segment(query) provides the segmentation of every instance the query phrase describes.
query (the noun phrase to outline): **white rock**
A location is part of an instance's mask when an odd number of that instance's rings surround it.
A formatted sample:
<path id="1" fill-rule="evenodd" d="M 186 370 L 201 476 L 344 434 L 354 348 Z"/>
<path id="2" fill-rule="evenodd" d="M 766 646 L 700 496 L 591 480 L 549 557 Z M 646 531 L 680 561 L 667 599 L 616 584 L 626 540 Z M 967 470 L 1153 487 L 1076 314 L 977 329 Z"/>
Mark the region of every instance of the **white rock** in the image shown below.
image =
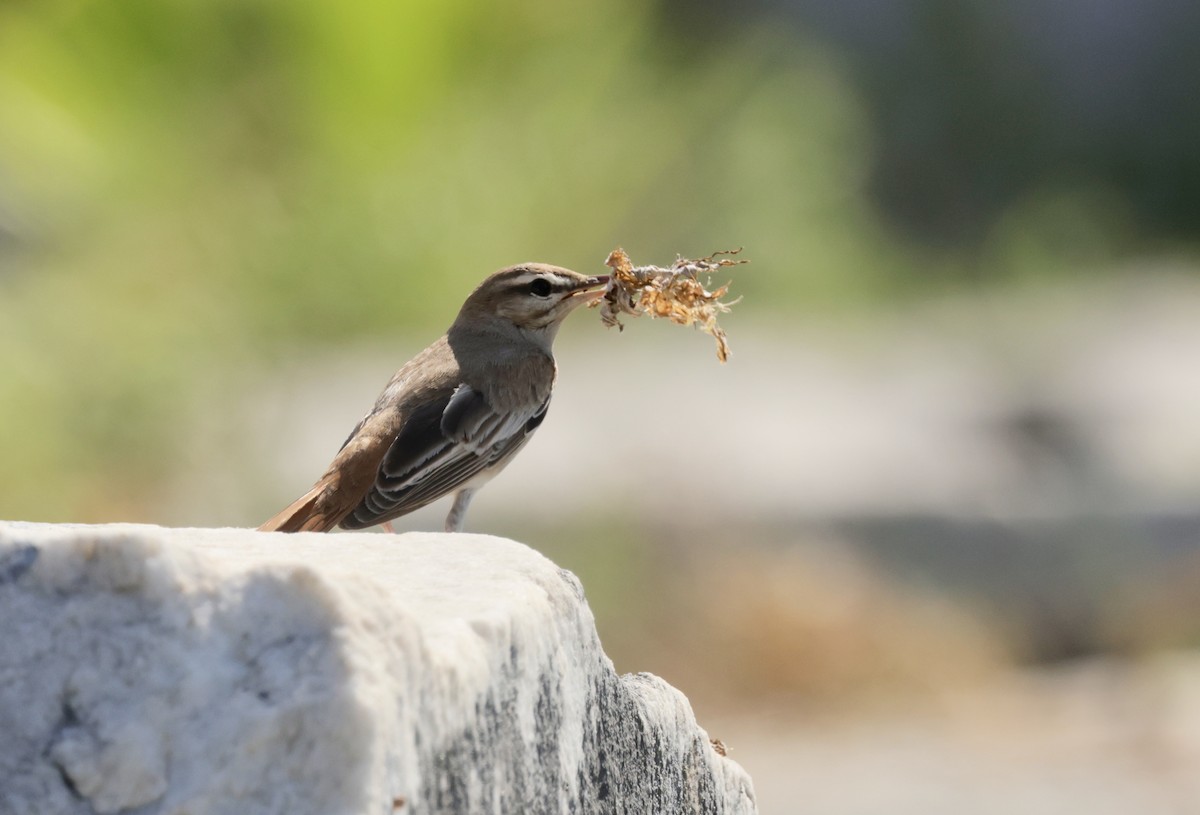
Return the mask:
<path id="1" fill-rule="evenodd" d="M 618 677 L 603 652 L 578 580 L 525 546 L 507 540 L 475 535 L 279 535 L 248 531 L 0 523 L 0 814 L 78 813 L 315 813 L 754 813 L 751 783 L 741 767 L 715 753 L 682 694 L 649 674 Z"/>

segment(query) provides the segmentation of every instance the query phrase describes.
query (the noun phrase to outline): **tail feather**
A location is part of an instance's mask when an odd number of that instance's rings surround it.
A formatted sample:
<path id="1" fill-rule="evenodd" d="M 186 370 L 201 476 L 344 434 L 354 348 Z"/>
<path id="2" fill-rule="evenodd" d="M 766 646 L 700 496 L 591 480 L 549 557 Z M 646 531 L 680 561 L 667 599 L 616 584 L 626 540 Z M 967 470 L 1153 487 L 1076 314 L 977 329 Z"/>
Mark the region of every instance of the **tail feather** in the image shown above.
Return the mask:
<path id="1" fill-rule="evenodd" d="M 340 518 L 319 512 L 316 505 L 327 485 L 321 481 L 308 492 L 261 525 L 257 530 L 266 532 L 275 531 L 289 533 L 310 531 L 317 532 L 328 532 L 336 527 Z"/>

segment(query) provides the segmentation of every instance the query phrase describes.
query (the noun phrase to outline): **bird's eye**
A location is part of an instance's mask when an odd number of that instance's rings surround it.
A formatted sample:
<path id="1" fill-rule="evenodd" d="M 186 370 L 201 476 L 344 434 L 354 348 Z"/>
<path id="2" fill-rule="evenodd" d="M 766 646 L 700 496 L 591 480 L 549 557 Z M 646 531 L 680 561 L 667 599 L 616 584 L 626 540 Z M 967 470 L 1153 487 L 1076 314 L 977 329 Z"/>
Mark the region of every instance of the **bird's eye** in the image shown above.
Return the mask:
<path id="1" fill-rule="evenodd" d="M 529 285 L 529 291 L 531 295 L 538 297 L 548 297 L 551 293 L 552 287 L 549 281 L 543 278 L 535 278 Z"/>

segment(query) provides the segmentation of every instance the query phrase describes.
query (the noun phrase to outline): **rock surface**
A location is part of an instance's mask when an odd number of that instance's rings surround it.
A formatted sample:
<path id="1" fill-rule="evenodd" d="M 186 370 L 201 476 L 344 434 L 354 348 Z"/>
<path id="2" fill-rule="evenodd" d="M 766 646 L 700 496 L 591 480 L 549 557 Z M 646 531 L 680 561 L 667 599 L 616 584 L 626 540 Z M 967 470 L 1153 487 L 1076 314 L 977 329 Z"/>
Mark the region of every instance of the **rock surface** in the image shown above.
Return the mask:
<path id="1" fill-rule="evenodd" d="M 681 693 L 647 673 L 618 677 L 602 649 L 578 580 L 520 543 L 477 535 L 278 535 L 248 531 L 0 523 L 0 814 L 62 813 L 288 813 L 754 813 L 752 784 L 740 766 L 714 752 Z"/>

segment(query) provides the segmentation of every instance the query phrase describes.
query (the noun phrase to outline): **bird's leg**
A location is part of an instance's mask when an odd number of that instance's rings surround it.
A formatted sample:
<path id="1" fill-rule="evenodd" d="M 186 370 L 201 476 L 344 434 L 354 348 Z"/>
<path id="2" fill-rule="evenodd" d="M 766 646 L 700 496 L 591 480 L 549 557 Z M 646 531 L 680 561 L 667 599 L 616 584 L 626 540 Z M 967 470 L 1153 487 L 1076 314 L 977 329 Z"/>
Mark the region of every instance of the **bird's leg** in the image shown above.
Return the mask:
<path id="1" fill-rule="evenodd" d="M 384 521 L 381 525 L 385 532 L 391 534 L 395 534 L 395 531 L 391 521 Z"/>
<path id="2" fill-rule="evenodd" d="M 461 532 L 465 522 L 466 511 L 475 491 L 474 489 L 462 489 L 456 494 L 454 502 L 445 522 L 445 532 Z"/>

